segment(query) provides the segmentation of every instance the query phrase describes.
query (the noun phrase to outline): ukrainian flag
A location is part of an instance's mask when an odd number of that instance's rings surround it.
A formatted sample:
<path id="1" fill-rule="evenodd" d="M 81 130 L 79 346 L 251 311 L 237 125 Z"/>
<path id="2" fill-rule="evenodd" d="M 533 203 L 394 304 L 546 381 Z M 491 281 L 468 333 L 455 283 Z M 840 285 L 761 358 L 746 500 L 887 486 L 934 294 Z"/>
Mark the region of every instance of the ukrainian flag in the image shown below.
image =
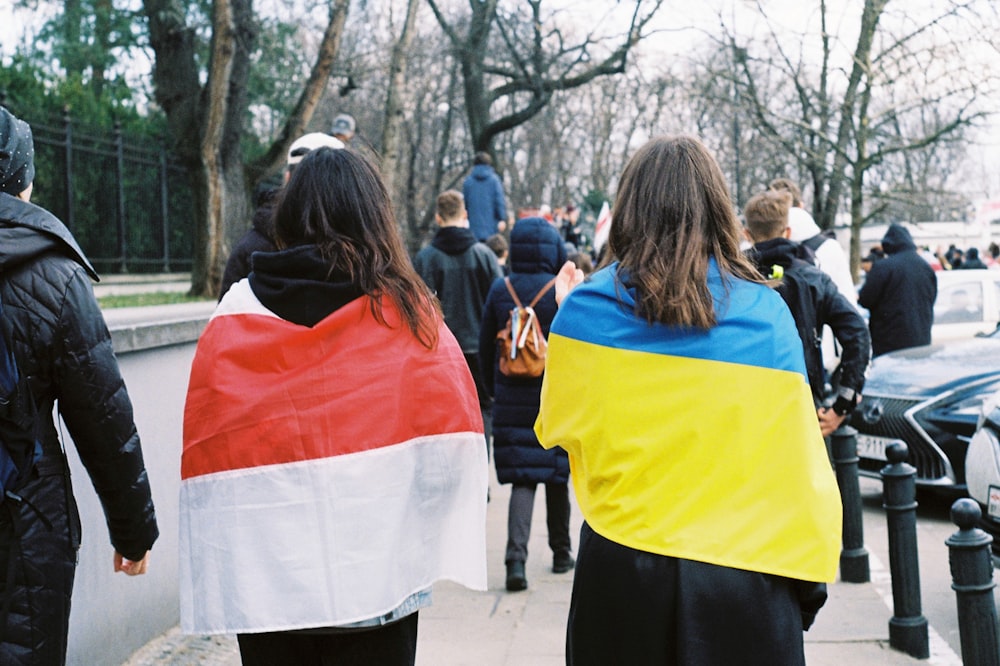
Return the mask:
<path id="1" fill-rule="evenodd" d="M 551 328 L 536 434 L 544 448 L 559 446 L 568 450 L 576 495 L 585 519 L 596 532 L 617 543 L 648 552 L 810 581 L 833 581 L 838 565 L 842 520 L 839 492 L 823 441 L 805 371 L 802 347 L 789 310 L 776 292 L 763 285 L 721 276 L 714 261 L 710 262 L 709 287 L 716 301 L 717 326 L 708 331 L 637 322 L 634 312 L 634 294 L 616 282 L 617 264 L 596 273 L 563 301 Z"/>

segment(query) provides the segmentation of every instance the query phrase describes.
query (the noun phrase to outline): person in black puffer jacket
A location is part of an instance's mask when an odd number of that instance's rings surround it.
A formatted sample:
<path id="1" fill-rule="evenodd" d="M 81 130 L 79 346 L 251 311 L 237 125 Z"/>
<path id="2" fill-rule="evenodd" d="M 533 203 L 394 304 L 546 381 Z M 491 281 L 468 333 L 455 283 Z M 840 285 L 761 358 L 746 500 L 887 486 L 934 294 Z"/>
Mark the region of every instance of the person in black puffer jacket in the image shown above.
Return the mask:
<path id="1" fill-rule="evenodd" d="M 508 520 L 508 538 L 505 557 L 507 569 L 506 588 L 512 592 L 528 587 L 524 569 L 536 487 L 538 483 L 545 483 L 549 546 L 553 552 L 553 572 L 562 573 L 574 568 L 569 531 L 570 508 L 568 490 L 569 469 L 568 454 L 562 449 L 543 450 L 534 434 L 533 426 L 538 413 L 542 378 L 516 378 L 500 374 L 498 367 L 496 335 L 506 324 L 510 310 L 516 306 L 502 278 L 492 284 L 485 303 L 479 343 L 480 364 L 486 386 L 493 392 L 493 434 L 494 456 L 498 479 L 502 483 L 512 483 Z M 511 283 L 522 304 L 527 305 L 556 274 L 567 260 L 564 244 L 557 230 L 541 217 L 530 217 L 519 220 L 512 228 L 510 246 Z M 534 307 L 543 333 L 546 337 L 557 309 L 554 287 L 546 293 Z"/>
<path id="2" fill-rule="evenodd" d="M 148 553 L 158 535 L 153 502 L 129 398 L 113 352 L 110 335 L 89 283 L 98 276 L 65 226 L 49 212 L 28 202 L 34 170 L 31 133 L 28 125 L 0 107 L 0 289 L 5 325 L 21 373 L 26 374 L 38 409 L 42 454 L 25 485 L 17 491 L 22 503 L 6 497 L 0 506 L 0 663 L 6 665 L 49 665 L 65 663 L 70 602 L 81 531 L 66 460 L 51 414 L 56 403 L 103 506 L 114 552 L 114 569 L 132 575 L 146 573 Z"/>

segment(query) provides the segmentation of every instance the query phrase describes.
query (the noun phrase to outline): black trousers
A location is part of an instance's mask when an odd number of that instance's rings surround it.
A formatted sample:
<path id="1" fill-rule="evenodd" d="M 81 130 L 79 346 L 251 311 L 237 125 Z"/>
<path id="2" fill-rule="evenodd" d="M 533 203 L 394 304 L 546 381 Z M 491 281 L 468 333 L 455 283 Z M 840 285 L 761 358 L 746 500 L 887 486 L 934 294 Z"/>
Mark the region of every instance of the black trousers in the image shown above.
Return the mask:
<path id="1" fill-rule="evenodd" d="M 243 666 L 373 666 L 413 666 L 415 662 L 417 635 L 418 613 L 414 612 L 401 620 L 385 625 L 368 629 L 344 630 L 333 633 L 294 631 L 237 635 Z"/>
<path id="2" fill-rule="evenodd" d="M 650 553 L 629 548 L 598 535 L 585 523 L 581 531 L 567 631 L 566 661 L 569 666 L 624 664 L 631 666 L 801 666 L 805 665 L 802 622 L 795 580 Z"/>
<path id="3" fill-rule="evenodd" d="M 508 512 L 508 538 L 505 556 L 505 563 L 516 561 L 524 562 L 527 558 L 527 545 L 529 539 L 537 484 L 521 484 L 515 483 L 512 487 Z M 571 541 L 569 532 L 570 506 L 568 484 L 564 483 L 545 484 L 546 500 L 546 517 L 548 533 L 548 544 L 554 554 L 571 554 Z"/>

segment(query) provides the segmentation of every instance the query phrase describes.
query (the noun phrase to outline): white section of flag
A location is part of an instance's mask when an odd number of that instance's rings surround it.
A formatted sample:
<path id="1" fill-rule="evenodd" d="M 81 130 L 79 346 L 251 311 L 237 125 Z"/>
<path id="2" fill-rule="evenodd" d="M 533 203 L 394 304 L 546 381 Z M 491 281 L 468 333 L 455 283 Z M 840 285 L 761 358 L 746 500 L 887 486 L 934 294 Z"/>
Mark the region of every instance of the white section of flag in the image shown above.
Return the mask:
<path id="1" fill-rule="evenodd" d="M 460 433 L 424 437 L 389 447 L 322 459 L 237 470 L 195 477 L 182 482 L 180 502 L 181 622 L 184 633 L 248 633 L 344 625 L 381 615 L 397 607 L 404 599 L 444 578 L 476 590 L 486 590 L 485 526 L 488 465 L 482 433 Z"/>
<path id="2" fill-rule="evenodd" d="M 609 235 L 611 222 L 611 216 L 609 204 L 605 201 L 601 209 L 595 226 L 594 249 L 595 253 L 599 253 L 604 244 L 606 243 Z"/>

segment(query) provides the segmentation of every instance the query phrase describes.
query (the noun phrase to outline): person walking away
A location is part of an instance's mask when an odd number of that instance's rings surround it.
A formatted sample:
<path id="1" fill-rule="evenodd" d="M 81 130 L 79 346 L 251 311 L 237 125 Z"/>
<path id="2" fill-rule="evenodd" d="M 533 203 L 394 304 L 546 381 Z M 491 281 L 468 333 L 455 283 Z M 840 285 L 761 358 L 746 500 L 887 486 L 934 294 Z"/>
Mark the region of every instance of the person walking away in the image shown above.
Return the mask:
<path id="1" fill-rule="evenodd" d="M 508 290 L 506 279 L 493 282 L 486 300 L 480 335 L 479 354 L 484 380 L 493 397 L 493 440 L 495 465 L 499 482 L 512 484 L 508 513 L 508 534 L 505 557 L 507 591 L 525 590 L 528 586 L 525 570 L 536 487 L 540 483 L 545 485 L 548 542 L 553 554 L 552 570 L 556 573 L 565 573 L 574 567 L 569 530 L 570 513 L 568 457 L 563 449 L 541 449 L 532 427 L 537 416 L 542 378 L 511 377 L 500 372 L 496 338 L 506 324 L 515 302 Z M 510 262 L 511 266 L 510 283 L 522 304 L 528 304 L 545 288 L 544 294 L 533 307 L 543 335 L 547 337 L 550 324 L 556 311 L 555 290 L 549 285 L 567 259 L 563 242 L 557 230 L 540 216 L 516 221 L 511 233 Z"/>
<path id="2" fill-rule="evenodd" d="M 776 282 L 776 288 L 792 314 L 804 352 L 807 373 L 823 437 L 831 435 L 843 422 L 859 401 L 871 355 L 868 327 L 855 306 L 844 298 L 828 275 L 800 258 L 798 245 L 789 239 L 788 212 L 792 199 L 788 193 L 771 190 L 751 197 L 744 209 L 744 219 L 753 244 L 749 256 L 763 276 Z M 821 347 L 821 332 L 827 325 L 842 348 L 838 386 L 834 389 L 833 404 L 828 404 Z"/>
<path id="3" fill-rule="evenodd" d="M 803 633 L 826 598 L 825 583 L 836 578 L 842 522 L 839 492 L 819 429 L 794 320 L 780 296 L 766 285 L 740 248 L 742 233 L 720 168 L 699 140 L 683 136 L 654 138 L 637 151 L 625 167 L 619 183 L 608 244 L 609 262 L 566 295 L 552 324 L 536 433 L 543 448 L 562 447 L 569 452 L 571 476 L 583 519 L 567 628 L 567 665 L 758 664 L 804 665 Z M 583 274 L 568 263 L 559 274 Z"/>
<path id="4" fill-rule="evenodd" d="M 219 304 L 196 348 L 185 409 L 180 522 L 181 623 L 184 633 L 237 635 L 243 665 L 413 665 L 416 657 L 418 611 L 430 604 L 432 583 L 445 578 L 480 591 L 486 588 L 485 525 L 488 467 L 472 379 L 456 340 L 444 325 L 437 304 L 409 262 L 382 179 L 372 161 L 350 149 L 320 148 L 309 153 L 296 169 L 275 206 L 278 251 L 255 254 L 252 276 L 234 285 Z"/>
<path id="5" fill-rule="evenodd" d="M 273 204 L 278 190 L 261 185 L 255 193 L 255 211 L 250 229 L 240 238 L 227 260 L 220 286 L 219 301 L 234 283 L 248 276 L 252 270 L 252 254 L 258 251 L 272 252 L 276 249 L 273 226 Z M 295 140 L 289 148 L 282 184 L 287 183 L 296 165 L 312 150 L 319 147 L 327 147 L 337 149 L 344 148 L 345 144 L 341 140 L 326 134 L 317 132 L 307 134 Z"/>
<path id="6" fill-rule="evenodd" d="M 55 404 L 102 504 L 113 549 L 113 570 L 132 576 L 146 573 L 150 550 L 159 535 L 151 492 L 131 403 L 112 348 L 111 337 L 90 285 L 97 274 L 64 224 L 48 211 L 30 202 L 35 170 L 32 134 L 28 124 L 0 107 L 0 299 L 2 303 L 4 334 L 11 344 L 20 374 L 26 375 L 37 410 L 36 430 L 43 450 L 26 485 L 17 491 L 20 501 L 8 496 L 0 504 L 0 641 L 0 663 L 13 666 L 28 665 L 48 666 L 65 663 L 71 596 L 80 542 L 80 520 L 72 489 L 66 457 L 52 417 Z"/>
<path id="7" fill-rule="evenodd" d="M 873 355 L 877 357 L 891 351 L 930 344 L 934 305 L 937 295 L 937 281 L 934 271 L 918 253 L 909 231 L 899 223 L 893 223 L 880 242 L 887 257 L 873 264 L 859 293 L 859 304 L 870 312 L 869 327 L 872 341 Z"/>
<path id="8" fill-rule="evenodd" d="M 437 200 L 435 218 L 439 227 L 429 245 L 420 250 L 413 259 L 414 268 L 440 302 L 446 324 L 458 341 L 474 379 L 484 421 L 487 450 L 492 436 L 491 421 L 492 401 L 489 390 L 483 378 L 479 361 L 479 333 L 486 299 L 493 281 L 503 275 L 495 254 L 486 244 L 478 242 L 469 228 L 469 222 L 462 194 L 453 189 L 440 194 Z"/>
<path id="9" fill-rule="evenodd" d="M 463 183 L 462 193 L 465 200 L 465 206 L 468 212 L 469 226 L 477 241 L 484 241 L 493 234 L 502 231 L 501 223 L 506 223 L 507 211 L 502 185 L 492 165 L 492 159 L 488 153 L 478 151 L 474 156 L 472 170 Z"/>

